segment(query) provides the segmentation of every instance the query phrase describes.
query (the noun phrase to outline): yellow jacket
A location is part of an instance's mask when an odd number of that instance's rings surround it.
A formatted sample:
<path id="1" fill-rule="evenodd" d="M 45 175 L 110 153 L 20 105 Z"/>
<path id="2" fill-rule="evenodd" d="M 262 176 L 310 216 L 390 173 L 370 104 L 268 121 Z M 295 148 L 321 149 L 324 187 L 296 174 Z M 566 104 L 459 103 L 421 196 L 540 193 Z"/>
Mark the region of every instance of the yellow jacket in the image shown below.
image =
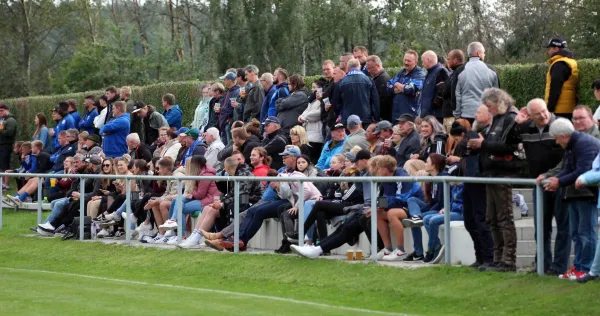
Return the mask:
<path id="1" fill-rule="evenodd" d="M 552 78 L 550 72 L 553 65 L 558 62 L 565 62 L 571 70 L 571 75 L 565 83 L 563 84 L 560 95 L 553 113 L 571 114 L 577 103 L 577 92 L 579 80 L 579 76 L 577 62 L 572 58 L 561 55 L 552 56 L 547 62 L 550 64 L 546 77 L 545 100 L 548 104 L 549 100 L 551 82 Z"/>

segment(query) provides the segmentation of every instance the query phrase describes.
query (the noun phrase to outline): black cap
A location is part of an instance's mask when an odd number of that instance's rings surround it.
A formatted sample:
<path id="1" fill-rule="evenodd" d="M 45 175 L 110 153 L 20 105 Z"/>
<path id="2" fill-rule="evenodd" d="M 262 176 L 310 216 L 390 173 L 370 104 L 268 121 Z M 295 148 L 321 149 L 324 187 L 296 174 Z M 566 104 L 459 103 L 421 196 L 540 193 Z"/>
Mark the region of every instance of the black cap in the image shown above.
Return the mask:
<path id="1" fill-rule="evenodd" d="M 140 101 L 136 101 L 134 104 L 134 108 L 132 112 L 132 114 L 137 112 L 141 110 L 143 108 L 147 106 L 144 102 Z"/>
<path id="2" fill-rule="evenodd" d="M 413 122 L 414 124 L 415 118 L 415 117 L 410 114 L 402 114 L 397 120 L 396 122 L 400 123 L 405 122 Z"/>
<path id="3" fill-rule="evenodd" d="M 351 162 L 355 163 L 357 161 L 366 159 L 367 160 L 371 158 L 371 152 L 363 149 L 356 153 L 353 160 Z"/>
<path id="4" fill-rule="evenodd" d="M 333 130 L 341 128 L 345 128 L 345 125 L 344 124 L 340 122 L 341 123 L 336 123 L 333 128 Z"/>
<path id="5" fill-rule="evenodd" d="M 553 37 L 542 47 L 545 48 L 556 47 L 561 48 L 567 48 L 567 41 L 560 37 Z"/>
<path id="6" fill-rule="evenodd" d="M 373 132 L 374 135 L 378 134 L 382 131 L 386 130 L 390 130 L 394 127 L 393 126 L 389 121 L 385 120 L 384 120 L 377 123 L 375 128 Z"/>

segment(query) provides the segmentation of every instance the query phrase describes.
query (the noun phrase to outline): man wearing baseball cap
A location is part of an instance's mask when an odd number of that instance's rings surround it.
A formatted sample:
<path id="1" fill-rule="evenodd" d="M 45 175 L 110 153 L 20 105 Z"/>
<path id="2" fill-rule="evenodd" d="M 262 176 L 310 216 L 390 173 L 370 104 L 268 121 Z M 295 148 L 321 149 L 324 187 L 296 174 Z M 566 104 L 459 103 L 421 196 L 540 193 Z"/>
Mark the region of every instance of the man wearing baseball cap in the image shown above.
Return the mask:
<path id="1" fill-rule="evenodd" d="M 141 118 L 141 122 L 140 122 L 143 126 L 143 130 L 144 134 L 143 137 L 144 143 L 150 146 L 158 139 L 159 135 L 159 129 L 163 127 L 170 127 L 167 121 L 163 115 L 155 110 L 154 106 L 146 105 L 143 101 L 138 101 L 134 103 L 134 108 L 131 115 L 136 115 Z"/>
<path id="2" fill-rule="evenodd" d="M 324 146 L 317 164 L 316 167 L 322 170 L 329 169 L 331 160 L 333 156 L 341 153 L 345 142 L 346 142 L 348 137 L 346 135 L 345 127 L 343 123 L 338 123 L 332 128 L 331 133 L 332 139 L 327 142 Z"/>
<path id="3" fill-rule="evenodd" d="M 203 143 L 199 137 L 200 133 L 198 129 L 194 128 L 181 134 L 184 138 L 184 145 L 188 148 L 182 158 L 181 163 L 182 166 L 185 166 L 186 160 L 191 157 L 197 155 L 204 156 L 207 146 Z"/>
<path id="4" fill-rule="evenodd" d="M 388 121 L 385 120 L 378 122 L 372 134 L 379 136 L 379 140 L 375 146 L 373 150 L 373 155 L 381 155 L 394 154 L 390 152 L 393 146 L 391 142 L 391 138 L 393 134 L 393 125 Z"/>
<path id="5" fill-rule="evenodd" d="M 551 57 L 546 61 L 550 65 L 546 77 L 545 100 L 549 111 L 559 116 L 571 119 L 573 110 L 577 104 L 577 87 L 579 83 L 579 78 L 578 65 L 574 58 L 573 53 L 567 49 L 567 41 L 560 37 L 552 37 L 543 47 L 548 49 L 548 55 Z"/>
<path id="6" fill-rule="evenodd" d="M 268 116 L 262 124 L 265 132 L 265 136 L 263 140 L 262 145 L 273 160 L 271 164 L 271 168 L 277 170 L 283 166 L 283 162 L 281 156 L 278 154 L 284 151 L 286 146 L 288 143 L 287 137 L 281 132 L 281 127 L 279 119 L 275 116 Z"/>
<path id="7" fill-rule="evenodd" d="M 13 147 L 17 131 L 17 123 L 13 116 L 9 111 L 8 106 L 4 104 L 0 104 L 0 173 L 10 169 L 10 160 Z M 7 177 L 2 185 L 2 186 L 5 191 L 8 187 L 8 183 L 9 179 Z"/>
<path id="8" fill-rule="evenodd" d="M 231 100 L 237 100 L 240 94 L 240 86 L 236 84 L 236 74 L 233 72 L 227 72 L 226 74 L 218 78 L 223 80 L 223 84 L 227 91 L 221 99 L 221 105 L 218 122 L 218 127 L 221 132 L 221 138 L 225 145 L 229 144 L 232 140 L 231 134 L 230 132 L 233 119 L 234 108 L 232 104 Z"/>
<path id="9" fill-rule="evenodd" d="M 366 132 L 363 128 L 361 118 L 356 115 L 350 115 L 347 120 L 347 128 L 350 133 L 347 140 L 344 144 L 342 151 L 344 153 L 348 152 L 357 145 L 362 149 L 369 149 L 370 145 L 366 138 Z"/>
<path id="10" fill-rule="evenodd" d="M 412 155 L 420 152 L 420 136 L 416 131 L 414 122 L 415 118 L 409 114 L 403 114 L 397 121 L 400 134 L 402 141 L 396 150 L 396 154 L 395 157 L 397 161 L 399 167 L 403 168 L 405 162 L 409 160 Z"/>

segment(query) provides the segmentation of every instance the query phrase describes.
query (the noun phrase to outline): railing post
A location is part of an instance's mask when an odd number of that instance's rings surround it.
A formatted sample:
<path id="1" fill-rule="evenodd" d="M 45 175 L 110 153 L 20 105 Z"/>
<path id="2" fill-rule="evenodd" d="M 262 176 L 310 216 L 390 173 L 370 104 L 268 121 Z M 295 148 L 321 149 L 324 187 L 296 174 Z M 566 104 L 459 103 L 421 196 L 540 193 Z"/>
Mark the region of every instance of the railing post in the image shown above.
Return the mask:
<path id="1" fill-rule="evenodd" d="M 301 181 L 299 186 L 298 197 L 299 200 L 297 213 L 298 215 L 298 245 L 303 247 L 304 241 L 304 187 L 304 183 L 305 182 Z"/>
<path id="2" fill-rule="evenodd" d="M 176 200 L 177 210 L 177 219 L 178 225 L 177 242 L 180 243 L 182 239 L 183 234 L 182 234 L 185 229 L 186 225 L 183 223 L 182 204 L 182 193 L 183 195 L 182 188 L 182 181 L 178 179 L 177 188 L 177 196 Z"/>
<path id="3" fill-rule="evenodd" d="M 377 220 L 377 190 L 375 181 L 370 181 L 371 201 L 371 258 L 373 262 L 377 262 L 377 245 L 378 241 Z"/>
<path id="4" fill-rule="evenodd" d="M 445 179 L 443 183 L 444 205 L 444 233 L 445 255 L 445 264 L 450 266 L 451 262 L 451 240 L 450 227 L 451 219 L 450 215 L 451 211 L 450 192 L 450 184 Z"/>
<path id="5" fill-rule="evenodd" d="M 42 193 L 42 182 L 43 182 L 41 178 L 38 178 L 37 197 L 37 223 L 38 225 L 42 223 L 42 198 L 43 200 Z"/>
<path id="6" fill-rule="evenodd" d="M 84 214 L 85 208 L 84 202 L 85 188 L 85 183 L 86 179 L 82 177 L 80 180 L 79 200 L 80 204 L 80 214 L 79 227 L 80 241 L 84 241 L 84 218 L 85 212 Z"/>
<path id="7" fill-rule="evenodd" d="M 536 244 L 537 252 L 536 250 L 537 266 L 537 272 L 539 276 L 543 276 L 545 267 L 544 266 L 544 238 L 543 234 L 544 226 L 543 218 L 544 206 L 544 191 L 542 185 L 536 185 L 536 203 L 535 207 L 536 217 Z"/>
<path id="8" fill-rule="evenodd" d="M 235 194 L 234 201 L 234 253 L 239 253 L 239 203 L 240 193 L 239 182 L 236 180 L 234 180 L 234 196 Z M 249 241 L 244 241 L 247 242 Z"/>
<path id="9" fill-rule="evenodd" d="M 130 211 L 130 206 L 131 184 L 128 178 L 126 177 L 125 176 L 126 186 L 126 198 L 125 202 L 126 210 L 126 215 L 127 219 L 128 220 L 124 221 L 125 225 L 126 240 L 126 244 L 129 244 L 131 240 L 131 236 L 130 225 L 126 222 L 131 219 L 130 215 L 131 209 Z"/>

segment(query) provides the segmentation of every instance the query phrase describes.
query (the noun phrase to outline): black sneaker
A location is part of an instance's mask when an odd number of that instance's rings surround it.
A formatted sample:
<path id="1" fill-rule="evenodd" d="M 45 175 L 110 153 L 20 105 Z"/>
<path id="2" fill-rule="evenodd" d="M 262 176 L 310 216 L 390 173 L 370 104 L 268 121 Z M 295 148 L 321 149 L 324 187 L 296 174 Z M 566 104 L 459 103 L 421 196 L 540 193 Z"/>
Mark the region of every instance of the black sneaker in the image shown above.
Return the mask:
<path id="1" fill-rule="evenodd" d="M 67 231 L 67 233 L 63 235 L 62 240 L 63 241 L 71 239 L 75 239 L 75 234 L 69 231 L 68 233 Z"/>
<path id="2" fill-rule="evenodd" d="M 273 252 L 280 254 L 285 254 L 290 253 L 292 252 L 290 247 L 291 245 L 291 243 L 286 240 L 283 240 L 281 246 L 276 250 Z"/>
<path id="3" fill-rule="evenodd" d="M 411 218 L 403 219 L 402 222 L 403 226 L 406 227 L 419 227 L 423 226 L 423 221 L 421 216 L 415 215 L 417 216 L 412 216 Z"/>
<path id="4" fill-rule="evenodd" d="M 551 268 L 549 269 L 547 269 L 544 273 L 544 274 L 549 276 L 558 277 L 561 273 Z M 534 270 L 537 274 L 537 270 L 534 269 Z"/>
<path id="5" fill-rule="evenodd" d="M 600 276 L 593 276 L 588 272 L 589 273 L 585 273 L 583 277 L 577 279 L 575 280 L 579 283 L 585 283 L 589 281 L 595 281 L 599 279 L 600 277 Z"/>
<path id="6" fill-rule="evenodd" d="M 428 253 L 427 251 L 423 260 L 424 263 L 429 263 L 433 261 L 434 257 L 434 252 L 430 251 L 428 251 Z"/>
<path id="7" fill-rule="evenodd" d="M 501 263 L 497 265 L 497 266 L 489 268 L 487 271 L 500 272 L 512 272 L 516 271 L 516 266 L 503 263 Z"/>
<path id="8" fill-rule="evenodd" d="M 37 228 L 37 226 L 35 227 L 30 227 L 29 230 L 35 233 L 37 233 L 38 226 Z"/>
<path id="9" fill-rule="evenodd" d="M 468 267 L 472 268 L 477 269 L 483 264 L 477 261 L 474 262 L 474 263 L 468 266 Z"/>
<path id="10" fill-rule="evenodd" d="M 289 234 L 286 233 L 285 235 L 287 239 L 287 241 L 293 244 L 297 244 L 298 242 L 298 235 L 297 233 L 293 233 Z"/>
<path id="11" fill-rule="evenodd" d="M 423 254 L 419 255 L 414 252 L 413 252 L 407 256 L 407 257 L 403 259 L 403 261 L 408 262 L 420 261 L 424 260 L 424 256 Z"/>
<path id="12" fill-rule="evenodd" d="M 438 246 L 434 252 L 434 258 L 431 263 L 434 264 L 441 262 L 444 256 L 444 252 L 445 248 L 442 244 L 441 246 Z"/>
<path id="13" fill-rule="evenodd" d="M 495 267 L 500 264 L 496 262 L 484 262 L 483 264 L 478 267 L 478 270 L 482 272 L 487 271 L 489 271 L 487 270 L 493 267 Z"/>

